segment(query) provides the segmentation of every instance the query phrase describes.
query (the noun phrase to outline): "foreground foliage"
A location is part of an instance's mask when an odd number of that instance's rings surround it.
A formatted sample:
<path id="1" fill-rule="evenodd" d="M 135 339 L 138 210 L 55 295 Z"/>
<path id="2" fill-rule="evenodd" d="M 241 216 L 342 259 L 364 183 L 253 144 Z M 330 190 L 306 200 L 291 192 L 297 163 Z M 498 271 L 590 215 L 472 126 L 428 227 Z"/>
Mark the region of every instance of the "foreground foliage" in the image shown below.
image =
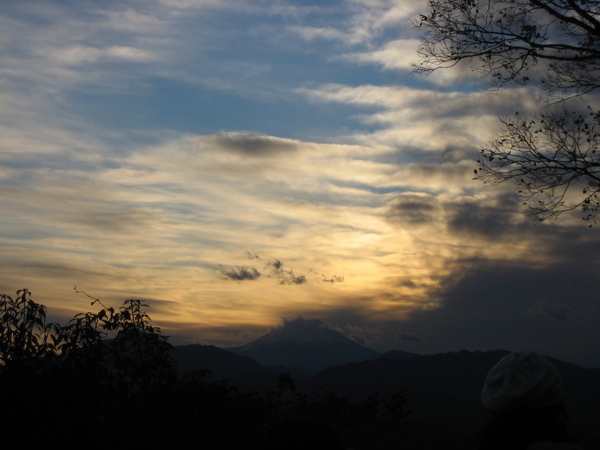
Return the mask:
<path id="1" fill-rule="evenodd" d="M 296 391 L 294 381 L 286 374 L 279 374 L 277 390 L 264 394 L 242 391 L 227 380 L 213 380 L 208 370 L 179 374 L 170 355 L 171 346 L 145 312 L 147 306 L 139 300 L 127 300 L 120 309 L 107 308 L 96 298 L 91 305 L 100 305 L 100 311 L 78 314 L 65 326 L 46 322 L 46 307 L 33 301 L 29 290 L 23 289 L 13 298 L 7 295 L 0 295 L 0 393 L 2 400 L 0 411 L 0 431 L 6 440 L 17 439 L 20 444 L 45 445 L 51 442 L 67 447 L 104 448 L 111 445 L 120 448 L 164 447 L 173 448 L 279 448 L 290 445 L 289 439 L 317 439 L 335 445 L 359 447 L 360 442 L 373 442 L 400 423 L 407 413 L 404 398 L 400 393 L 386 400 L 375 395 L 357 403 L 331 392 L 310 396 Z"/>

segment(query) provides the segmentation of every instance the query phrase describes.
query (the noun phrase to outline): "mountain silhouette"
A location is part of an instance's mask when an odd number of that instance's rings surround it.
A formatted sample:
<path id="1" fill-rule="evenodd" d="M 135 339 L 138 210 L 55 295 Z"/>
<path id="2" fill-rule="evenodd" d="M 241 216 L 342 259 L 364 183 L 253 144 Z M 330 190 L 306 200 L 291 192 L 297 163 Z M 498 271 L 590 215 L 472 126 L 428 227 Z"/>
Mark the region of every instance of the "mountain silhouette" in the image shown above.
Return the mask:
<path id="1" fill-rule="evenodd" d="M 269 391 L 276 388 L 276 377 L 279 372 L 263 366 L 251 358 L 235 354 L 227 350 L 211 345 L 190 344 L 192 345 L 176 346 L 171 350 L 171 355 L 180 374 L 193 371 L 208 371 L 212 380 L 228 380 L 234 383 L 237 387 L 247 390 Z"/>
<path id="2" fill-rule="evenodd" d="M 467 444 L 482 427 L 485 417 L 480 398 L 484 380 L 488 372 L 508 351 L 504 350 L 470 352 L 466 350 L 432 355 L 417 355 L 400 351 L 373 357 L 373 351 L 366 352 L 368 359 L 328 367 L 315 374 L 298 380 L 288 367 L 267 367 L 246 355 L 255 353 L 249 350 L 242 355 L 212 346 L 191 345 L 173 348 L 173 356 L 181 372 L 188 370 L 210 369 L 214 379 L 229 379 L 240 388 L 264 392 L 277 389 L 277 374 L 292 373 L 298 391 L 308 395 L 333 393 L 359 400 L 376 393 L 385 398 L 401 390 L 408 401 L 410 427 L 406 427 L 406 439 L 424 443 L 422 448 L 430 448 L 434 439 L 461 439 Z M 597 426 L 600 421 L 600 369 L 590 369 L 548 357 L 561 373 L 572 439 L 584 448 L 600 448 L 600 430 Z M 305 364 L 307 360 L 315 367 L 323 361 L 322 357 L 310 359 L 310 354 L 294 359 L 290 357 L 277 359 L 267 352 L 275 345 L 275 357 L 278 351 L 298 349 L 317 352 L 319 343 L 326 348 L 347 343 L 333 330 L 328 329 L 317 321 L 307 321 L 285 330 L 285 325 L 244 347 L 252 350 L 256 347 L 269 357 L 268 362 Z M 292 339 L 298 331 L 316 328 L 311 336 L 302 334 L 302 343 Z"/>
<path id="3" fill-rule="evenodd" d="M 246 345 L 229 348 L 230 351 L 238 355 L 250 357 L 265 366 L 285 368 L 293 370 L 300 374 L 302 370 L 309 373 L 314 373 L 325 368 L 342 364 L 378 358 L 379 353 L 360 344 L 344 336 L 318 320 L 312 320 L 299 317 L 292 320 L 285 320 L 281 326 L 273 329 L 266 335 Z"/>
<path id="4" fill-rule="evenodd" d="M 480 400 L 481 391 L 487 373 L 508 351 L 504 350 L 471 352 L 464 350 L 459 352 L 442 353 L 434 355 L 419 355 L 402 360 L 382 357 L 375 360 L 359 362 L 328 368 L 305 382 L 303 389 L 313 392 L 320 391 L 330 391 L 356 399 L 363 398 L 376 392 L 385 397 L 402 390 L 407 398 L 412 420 L 421 423 L 437 423 L 466 435 L 471 435 L 482 426 L 486 418 Z M 548 357 L 561 374 L 566 405 L 574 435 L 581 443 L 600 443 L 600 432 L 595 424 L 600 423 L 600 369 L 589 369 Z"/>
<path id="5" fill-rule="evenodd" d="M 374 394 L 387 399 L 401 390 L 411 412 L 402 439 L 415 443 L 423 443 L 422 448 L 434 448 L 433 443 L 455 442 L 454 448 L 465 448 L 483 426 L 486 418 L 480 399 L 481 391 L 487 373 L 508 351 L 464 351 L 424 355 L 395 350 L 380 354 L 346 337 L 317 320 L 299 318 L 287 320 L 264 336 L 243 346 L 226 349 L 203 345 L 176 346 L 171 352 L 181 373 L 191 370 L 210 370 L 213 380 L 227 379 L 241 389 L 263 392 L 276 391 L 278 374 L 286 373 L 292 376 L 298 392 L 309 396 L 335 394 L 358 402 Z M 597 426 L 600 421 L 600 369 L 590 369 L 548 357 L 561 374 L 572 439 L 584 448 L 600 448 L 600 430 Z"/>
<path id="6" fill-rule="evenodd" d="M 404 351 L 400 350 L 391 350 L 380 354 L 382 355 L 379 356 L 383 357 L 400 360 L 404 360 L 419 356 L 421 356 L 421 355 L 414 353 Z"/>

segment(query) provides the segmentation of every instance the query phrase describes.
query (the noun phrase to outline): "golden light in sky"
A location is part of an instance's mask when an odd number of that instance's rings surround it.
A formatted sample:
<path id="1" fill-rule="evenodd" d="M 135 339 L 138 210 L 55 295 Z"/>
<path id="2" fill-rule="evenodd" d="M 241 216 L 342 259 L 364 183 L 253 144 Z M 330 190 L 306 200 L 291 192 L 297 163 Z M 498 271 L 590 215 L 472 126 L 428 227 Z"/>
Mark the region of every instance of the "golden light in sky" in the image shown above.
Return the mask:
<path id="1" fill-rule="evenodd" d="M 576 233 L 577 218 L 536 226 L 524 218 L 512 186 L 488 188 L 472 179 L 478 151 L 496 131 L 499 116 L 536 108 L 536 93 L 522 87 L 487 93 L 477 76 L 457 69 L 425 80 L 410 72 L 418 33 L 411 24 L 424 2 L 353 0 L 329 5 L 288 3 L 151 1 L 69 6 L 58 0 L 41 5 L 13 2 L 0 13 L 3 34 L 0 70 L 0 208 L 1 292 L 9 294 L 24 287 L 32 290 L 35 300 L 48 306 L 50 317 L 63 321 L 90 308 L 88 298 L 73 291 L 73 286 L 117 308 L 126 298 L 144 298 L 154 323 L 178 343 L 195 342 L 238 345 L 262 335 L 284 317 L 316 317 L 381 349 L 404 348 L 416 352 L 502 347 L 508 340 L 501 330 L 480 338 L 467 331 L 474 324 L 516 324 L 506 333 L 533 337 L 524 344 L 551 353 L 554 343 L 537 338 L 560 326 L 575 329 L 598 313 L 591 281 L 597 273 L 598 232 Z M 574 337 L 564 351 L 588 362 L 599 353 Z M 563 324 L 550 313 L 564 302 L 573 306 Z"/>

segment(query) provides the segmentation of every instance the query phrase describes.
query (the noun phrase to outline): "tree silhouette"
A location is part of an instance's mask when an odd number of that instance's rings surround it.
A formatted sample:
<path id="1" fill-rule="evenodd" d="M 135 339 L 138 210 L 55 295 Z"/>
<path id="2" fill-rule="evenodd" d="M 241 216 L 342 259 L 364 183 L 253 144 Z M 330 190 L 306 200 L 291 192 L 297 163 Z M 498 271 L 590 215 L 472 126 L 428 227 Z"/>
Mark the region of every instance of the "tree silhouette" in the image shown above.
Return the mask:
<path id="1" fill-rule="evenodd" d="M 599 113 L 591 109 L 582 111 L 572 100 L 589 98 L 600 85 L 600 2 L 584 0 L 429 0 L 429 10 L 422 15 L 417 25 L 424 31 L 418 52 L 422 60 L 414 66 L 417 72 L 427 73 L 468 61 L 472 67 L 490 78 L 498 89 L 509 83 L 532 84 L 543 90 L 547 101 L 539 114 L 530 118 L 504 118 L 500 136 L 483 149 L 475 179 L 494 184 L 512 181 L 517 184 L 529 207 L 528 214 L 533 219 L 542 221 L 576 209 L 582 209 L 583 218 L 593 224 L 600 210 L 598 195 L 600 191 L 600 159 L 596 151 Z M 556 109 L 556 102 L 564 104 Z"/>
<path id="2" fill-rule="evenodd" d="M 174 379 L 176 372 L 170 357 L 170 345 L 157 327 L 152 326 L 140 300 L 127 300 L 119 311 L 105 307 L 96 313 L 77 314 L 65 327 L 46 322 L 46 307 L 33 301 L 28 289 L 18 290 L 15 299 L 7 295 L 0 296 L 0 390 L 3 400 L 0 422 L 4 436 L 32 433 L 30 439 L 46 440 L 50 437 L 87 438 L 109 424 L 113 433 L 126 435 L 123 424 L 133 421 L 114 422 L 113 417 L 119 417 L 119 411 L 138 412 L 150 407 L 148 392 L 157 393 L 159 388 L 168 386 Z M 106 339 L 108 331 L 113 334 L 112 339 Z"/>
<path id="3" fill-rule="evenodd" d="M 228 380 L 213 380 L 209 370 L 178 374 L 170 354 L 171 346 L 145 312 L 148 306 L 140 300 L 128 300 L 117 310 L 86 294 L 100 311 L 78 314 L 64 326 L 46 322 L 46 307 L 33 301 L 29 290 L 23 289 L 13 298 L 7 295 L 0 295 L 0 432 L 5 440 L 33 446 L 59 442 L 67 447 L 82 446 L 93 449 L 111 446 L 134 449 L 151 447 L 236 449 L 255 448 L 265 443 L 285 421 L 317 423 L 319 429 L 328 429 L 344 438 L 346 444 L 353 445 L 395 426 L 406 416 L 405 399 L 401 393 L 388 399 L 373 396 L 358 403 L 332 393 L 310 396 L 297 390 L 294 380 L 287 373 L 277 376 L 277 390 L 263 394 L 241 390 Z"/>

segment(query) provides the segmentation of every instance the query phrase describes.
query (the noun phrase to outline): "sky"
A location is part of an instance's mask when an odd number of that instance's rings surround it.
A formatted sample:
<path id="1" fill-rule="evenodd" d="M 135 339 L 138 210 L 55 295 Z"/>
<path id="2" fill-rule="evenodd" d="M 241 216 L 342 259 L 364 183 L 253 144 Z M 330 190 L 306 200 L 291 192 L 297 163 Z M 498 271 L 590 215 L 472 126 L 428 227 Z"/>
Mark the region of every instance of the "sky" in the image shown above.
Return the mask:
<path id="1" fill-rule="evenodd" d="M 413 73 L 420 33 L 413 23 L 426 6 L 421 0 L 127 0 L 95 2 L 83 0 L 3 0 L 0 13 L 0 292 L 13 296 L 18 289 L 28 288 L 36 301 L 47 306 L 49 320 L 65 323 L 77 313 L 97 310 L 85 293 L 116 309 L 127 299 L 143 299 L 152 319 L 173 344 L 202 343 L 226 347 L 249 343 L 291 317 L 315 318 L 378 352 L 396 349 L 425 354 L 450 351 L 502 349 L 539 352 L 583 365 L 600 367 L 600 302 L 597 285 L 600 264 L 600 232 L 583 224 L 578 214 L 538 225 L 525 217 L 515 185 L 487 186 L 472 179 L 478 153 L 497 133 L 500 117 L 538 109 L 539 93 L 522 85 L 493 91 L 482 75 L 460 66 L 424 77 Z"/>

